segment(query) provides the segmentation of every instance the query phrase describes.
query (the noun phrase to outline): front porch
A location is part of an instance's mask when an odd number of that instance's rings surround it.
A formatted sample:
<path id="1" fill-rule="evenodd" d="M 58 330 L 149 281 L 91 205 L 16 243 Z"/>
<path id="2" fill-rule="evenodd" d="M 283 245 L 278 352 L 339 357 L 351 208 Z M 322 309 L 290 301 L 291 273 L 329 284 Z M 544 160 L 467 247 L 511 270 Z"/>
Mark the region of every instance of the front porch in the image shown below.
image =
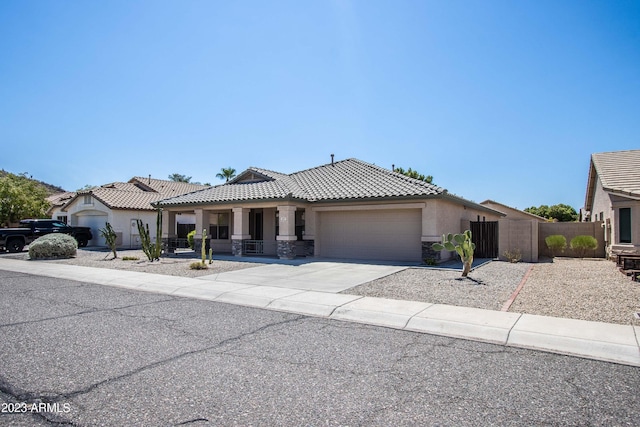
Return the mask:
<path id="1" fill-rule="evenodd" d="M 163 243 L 169 253 L 174 253 L 177 249 L 187 247 L 186 239 L 179 237 L 174 225 L 176 215 L 187 213 L 195 214 L 195 223 L 194 250 L 199 252 L 204 238 L 206 250 L 212 249 L 216 254 L 231 254 L 237 256 L 268 256 L 289 259 L 314 255 L 314 243 L 313 234 L 307 231 L 314 226 L 313 215 L 307 207 L 296 205 L 271 205 L 262 204 L 251 207 L 237 207 L 231 208 L 210 206 L 210 208 L 195 209 L 190 211 L 165 209 L 163 213 L 163 226 L 162 235 Z"/>

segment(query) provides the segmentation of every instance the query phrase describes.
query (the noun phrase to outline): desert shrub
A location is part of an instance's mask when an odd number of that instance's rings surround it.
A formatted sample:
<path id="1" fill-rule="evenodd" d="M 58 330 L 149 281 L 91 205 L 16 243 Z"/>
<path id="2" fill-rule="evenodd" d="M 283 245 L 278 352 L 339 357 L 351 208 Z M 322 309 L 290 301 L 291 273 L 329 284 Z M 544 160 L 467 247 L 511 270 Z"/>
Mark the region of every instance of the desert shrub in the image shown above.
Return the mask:
<path id="1" fill-rule="evenodd" d="M 570 247 L 579 257 L 584 258 L 587 252 L 593 250 L 597 249 L 598 246 L 597 239 L 592 236 L 586 235 L 580 235 L 571 239 L 570 243 Z"/>
<path id="2" fill-rule="evenodd" d="M 566 249 L 567 243 L 566 238 L 562 235 L 551 235 L 545 238 L 545 242 L 549 250 L 551 256 L 554 257 L 558 253 L 562 252 Z"/>
<path id="3" fill-rule="evenodd" d="M 516 249 L 504 251 L 503 256 L 511 263 L 517 263 L 517 262 L 521 261 L 522 257 L 521 252 L 520 250 L 516 248 Z"/>
<path id="4" fill-rule="evenodd" d="M 194 249 L 195 243 L 194 244 L 194 239 L 196 232 L 195 228 L 194 230 L 193 230 L 187 234 L 187 239 L 190 249 Z"/>
<path id="5" fill-rule="evenodd" d="M 29 254 L 31 259 L 69 258 L 76 256 L 77 250 L 77 241 L 71 235 L 52 233 L 43 236 L 37 239 L 29 245 Z"/>
<path id="6" fill-rule="evenodd" d="M 208 266 L 205 264 L 201 262 L 192 262 L 189 266 L 190 269 L 195 270 L 204 270 L 208 269 Z"/>

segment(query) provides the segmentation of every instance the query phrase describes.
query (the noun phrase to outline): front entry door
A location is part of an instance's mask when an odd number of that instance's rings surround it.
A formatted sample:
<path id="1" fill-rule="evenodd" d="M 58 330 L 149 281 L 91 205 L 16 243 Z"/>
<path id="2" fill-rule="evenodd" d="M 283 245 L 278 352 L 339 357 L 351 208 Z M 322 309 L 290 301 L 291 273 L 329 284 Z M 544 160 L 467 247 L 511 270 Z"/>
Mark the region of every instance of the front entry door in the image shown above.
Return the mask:
<path id="1" fill-rule="evenodd" d="M 251 235 L 251 240 L 263 240 L 263 213 L 262 209 L 251 209 L 249 217 L 249 231 Z"/>

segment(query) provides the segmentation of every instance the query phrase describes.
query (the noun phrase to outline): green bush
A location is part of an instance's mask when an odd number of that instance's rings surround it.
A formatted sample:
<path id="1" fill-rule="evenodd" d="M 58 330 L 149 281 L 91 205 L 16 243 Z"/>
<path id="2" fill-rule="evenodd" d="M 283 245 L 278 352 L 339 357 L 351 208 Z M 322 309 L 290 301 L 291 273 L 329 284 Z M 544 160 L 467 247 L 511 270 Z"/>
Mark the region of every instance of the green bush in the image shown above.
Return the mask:
<path id="1" fill-rule="evenodd" d="M 190 249 L 194 249 L 195 245 L 194 241 L 194 237 L 196 233 L 196 231 L 195 229 L 193 230 L 187 234 L 188 246 L 189 244 Z"/>
<path id="2" fill-rule="evenodd" d="M 31 259 L 71 258 L 76 256 L 77 250 L 77 241 L 72 236 L 65 234 L 48 234 L 37 239 L 29 245 L 29 254 Z"/>
<path id="3" fill-rule="evenodd" d="M 545 238 L 545 242 L 549 250 L 551 257 L 554 257 L 558 253 L 562 252 L 566 249 L 567 243 L 566 238 L 562 235 L 551 235 Z"/>
<path id="4" fill-rule="evenodd" d="M 511 263 L 518 263 L 522 258 L 521 251 L 517 248 L 513 250 L 508 250 L 504 251 L 503 256 Z"/>
<path id="5" fill-rule="evenodd" d="M 208 269 L 208 266 L 205 264 L 201 262 L 192 262 L 189 266 L 190 269 L 195 270 L 204 270 Z"/>
<path id="6" fill-rule="evenodd" d="M 570 247 L 579 257 L 584 258 L 587 252 L 593 250 L 597 249 L 598 246 L 597 239 L 592 236 L 586 235 L 580 235 L 571 239 L 570 243 Z"/>

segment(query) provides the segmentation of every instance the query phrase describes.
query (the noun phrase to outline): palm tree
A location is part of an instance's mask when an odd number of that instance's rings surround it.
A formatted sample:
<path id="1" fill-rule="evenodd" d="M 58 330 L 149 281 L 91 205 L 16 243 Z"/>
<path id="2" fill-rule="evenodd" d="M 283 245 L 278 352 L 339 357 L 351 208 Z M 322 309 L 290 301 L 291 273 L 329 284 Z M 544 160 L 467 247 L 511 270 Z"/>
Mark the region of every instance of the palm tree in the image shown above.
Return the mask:
<path id="1" fill-rule="evenodd" d="M 222 179 L 226 179 L 226 183 L 227 182 L 236 176 L 236 170 L 233 168 L 229 167 L 227 168 L 223 168 L 221 169 L 221 173 L 216 174 L 216 177 Z"/>

